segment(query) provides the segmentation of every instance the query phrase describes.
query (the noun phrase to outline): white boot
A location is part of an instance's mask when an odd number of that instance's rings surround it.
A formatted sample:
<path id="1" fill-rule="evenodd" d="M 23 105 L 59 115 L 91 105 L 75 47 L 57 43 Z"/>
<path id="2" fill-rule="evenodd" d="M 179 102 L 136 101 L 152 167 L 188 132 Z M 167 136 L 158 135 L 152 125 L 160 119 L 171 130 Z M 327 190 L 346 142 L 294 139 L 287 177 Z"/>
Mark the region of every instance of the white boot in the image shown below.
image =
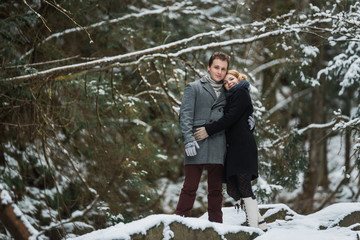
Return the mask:
<path id="1" fill-rule="evenodd" d="M 258 226 L 258 216 L 259 210 L 258 212 L 258 207 L 256 199 L 253 199 L 250 197 L 246 198 L 243 198 L 244 202 L 244 206 L 247 220 L 249 226 L 257 228 Z"/>
<path id="2" fill-rule="evenodd" d="M 259 228 L 264 231 L 267 231 L 267 227 L 266 223 L 259 212 L 257 201 L 257 200 L 251 197 L 247 198 L 244 198 L 244 206 L 248 224 L 250 227 L 254 227 Z"/>
<path id="3" fill-rule="evenodd" d="M 258 227 L 265 232 L 266 232 L 268 228 L 266 223 L 264 219 L 261 215 L 259 211 L 258 214 Z"/>

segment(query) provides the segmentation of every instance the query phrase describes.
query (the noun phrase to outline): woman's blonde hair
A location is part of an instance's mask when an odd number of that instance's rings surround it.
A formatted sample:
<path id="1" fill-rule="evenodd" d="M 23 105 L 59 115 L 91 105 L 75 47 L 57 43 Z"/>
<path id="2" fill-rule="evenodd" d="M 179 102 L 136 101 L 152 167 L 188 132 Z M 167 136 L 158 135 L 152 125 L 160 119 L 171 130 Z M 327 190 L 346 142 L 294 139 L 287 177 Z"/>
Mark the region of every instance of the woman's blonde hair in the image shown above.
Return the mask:
<path id="1" fill-rule="evenodd" d="M 244 80 L 246 81 L 247 80 L 247 76 L 243 74 L 238 72 L 239 71 L 233 70 L 228 70 L 227 74 L 230 74 L 236 77 L 238 80 L 240 82 Z"/>

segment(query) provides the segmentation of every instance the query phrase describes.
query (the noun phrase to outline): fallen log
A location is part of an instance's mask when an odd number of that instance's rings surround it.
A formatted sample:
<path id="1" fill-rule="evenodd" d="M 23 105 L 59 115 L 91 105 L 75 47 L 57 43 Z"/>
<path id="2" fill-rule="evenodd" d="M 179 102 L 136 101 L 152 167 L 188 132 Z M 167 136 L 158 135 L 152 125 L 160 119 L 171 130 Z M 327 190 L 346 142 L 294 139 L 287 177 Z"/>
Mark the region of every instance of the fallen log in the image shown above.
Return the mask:
<path id="1" fill-rule="evenodd" d="M 11 198 L 9 194 L 6 190 L 0 190 L 0 219 L 3 224 L 7 230 L 15 240 L 27 240 L 37 232 L 32 226 L 27 220 L 15 203 L 13 203 Z"/>

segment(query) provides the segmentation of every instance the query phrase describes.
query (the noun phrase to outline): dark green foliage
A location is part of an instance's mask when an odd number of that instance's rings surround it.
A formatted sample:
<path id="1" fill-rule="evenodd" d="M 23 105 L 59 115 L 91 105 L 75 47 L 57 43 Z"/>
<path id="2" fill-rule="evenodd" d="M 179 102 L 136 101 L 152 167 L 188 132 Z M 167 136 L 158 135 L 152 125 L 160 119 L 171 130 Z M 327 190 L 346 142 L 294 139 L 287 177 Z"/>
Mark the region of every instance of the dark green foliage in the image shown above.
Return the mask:
<path id="1" fill-rule="evenodd" d="M 73 212 L 86 209 L 98 193 L 99 201 L 86 215 L 75 218 L 100 229 L 121 222 L 127 222 L 155 213 L 162 213 L 161 194 L 156 183 L 161 177 L 177 182 L 183 174 L 183 144 L 178 122 L 178 112 L 185 84 L 201 77 L 206 70 L 208 58 L 213 51 L 219 50 L 229 53 L 232 59 L 231 67 L 247 74 L 251 83 L 262 91 L 252 94 L 256 117 L 256 137 L 259 148 L 260 175 L 270 190 L 261 187 L 256 190 L 260 198 L 271 199 L 282 188 L 293 189 L 298 182 L 300 173 L 305 172 L 308 159 L 304 149 L 305 135 L 299 136 L 292 129 L 306 127 L 311 121 L 311 109 L 307 101 L 311 97 L 306 94 L 292 100 L 273 113 L 268 112 L 284 99 L 315 87 L 312 83 L 318 81 L 328 90 L 325 122 L 332 118 L 332 111 L 340 106 L 352 107 L 351 96 L 356 96 L 356 89 L 348 87 L 343 97 L 338 97 L 339 85 L 349 65 L 332 70 L 324 77 L 317 79 L 317 72 L 327 67 L 325 63 L 344 51 L 351 58 L 347 41 L 336 50 L 328 45 L 329 32 L 305 27 L 298 31 L 286 32 L 291 24 L 304 23 L 307 19 L 314 20 L 309 7 L 298 1 L 276 2 L 246 1 L 244 5 L 237 1 L 182 1 L 96 0 L 70 1 L 57 1 L 61 9 L 42 1 L 26 1 L 47 21 L 43 21 L 24 3 L 0 3 L 0 58 L 1 62 L 0 81 L 0 160 L 0 183 L 11 190 L 16 202 L 29 201 L 34 208 L 25 211 L 39 230 L 61 220 L 71 218 Z M 167 48 L 160 48 L 146 54 L 140 51 L 182 40 L 199 34 L 203 35 Z M 31 76 L 23 80 L 9 79 L 50 69 L 62 69 L 57 72 L 40 76 Z M 320 53 L 316 56 L 306 54 L 305 47 L 318 47 Z M 235 39 L 247 41 L 220 47 L 215 44 Z M 105 59 L 110 60 L 81 68 L 77 65 Z M 69 33 L 64 31 L 80 26 L 88 28 Z M 258 72 L 253 71 L 271 62 L 275 64 Z M 281 14 L 289 13 L 292 8 L 300 12 L 277 18 Z M 273 30 L 273 35 L 251 40 Z M 123 56 L 122 60 L 110 61 L 112 56 Z M 66 229 L 56 230 L 57 238 L 60 232 L 66 235 Z M 318 6 L 331 7 L 321 0 Z M 123 57 L 137 51 L 137 56 Z M 346 10 L 354 2 L 347 1 Z M 154 12 L 164 7 L 162 14 Z M 232 29 L 220 34 L 219 30 Z M 122 18 L 112 23 L 106 21 Z M 101 26 L 91 26 L 101 21 Z M 199 49 L 181 53 L 192 48 Z M 322 37 L 310 39 L 314 35 Z M 354 86 L 360 86 L 356 80 Z"/>
<path id="2" fill-rule="evenodd" d="M 270 172 L 264 171 L 266 175 L 267 173 L 272 180 L 273 178 L 273 183 L 284 187 L 291 191 L 294 190 L 299 182 L 299 173 L 306 172 L 308 161 L 302 142 L 302 137 L 293 133 L 288 139 L 283 149 L 271 163 Z"/>

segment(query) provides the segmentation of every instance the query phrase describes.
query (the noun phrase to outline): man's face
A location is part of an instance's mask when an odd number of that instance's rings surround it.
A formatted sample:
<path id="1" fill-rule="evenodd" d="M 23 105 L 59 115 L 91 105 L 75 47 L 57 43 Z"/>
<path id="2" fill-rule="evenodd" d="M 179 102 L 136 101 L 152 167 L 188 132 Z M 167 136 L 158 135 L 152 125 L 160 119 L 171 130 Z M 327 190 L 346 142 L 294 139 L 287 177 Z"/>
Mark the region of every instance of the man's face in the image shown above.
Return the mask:
<path id="1" fill-rule="evenodd" d="M 210 66 L 208 66 L 208 71 L 212 79 L 216 81 L 217 82 L 219 82 L 223 80 L 225 76 L 227 71 L 228 65 L 227 61 L 223 61 L 219 59 L 214 59 L 212 65 Z"/>

